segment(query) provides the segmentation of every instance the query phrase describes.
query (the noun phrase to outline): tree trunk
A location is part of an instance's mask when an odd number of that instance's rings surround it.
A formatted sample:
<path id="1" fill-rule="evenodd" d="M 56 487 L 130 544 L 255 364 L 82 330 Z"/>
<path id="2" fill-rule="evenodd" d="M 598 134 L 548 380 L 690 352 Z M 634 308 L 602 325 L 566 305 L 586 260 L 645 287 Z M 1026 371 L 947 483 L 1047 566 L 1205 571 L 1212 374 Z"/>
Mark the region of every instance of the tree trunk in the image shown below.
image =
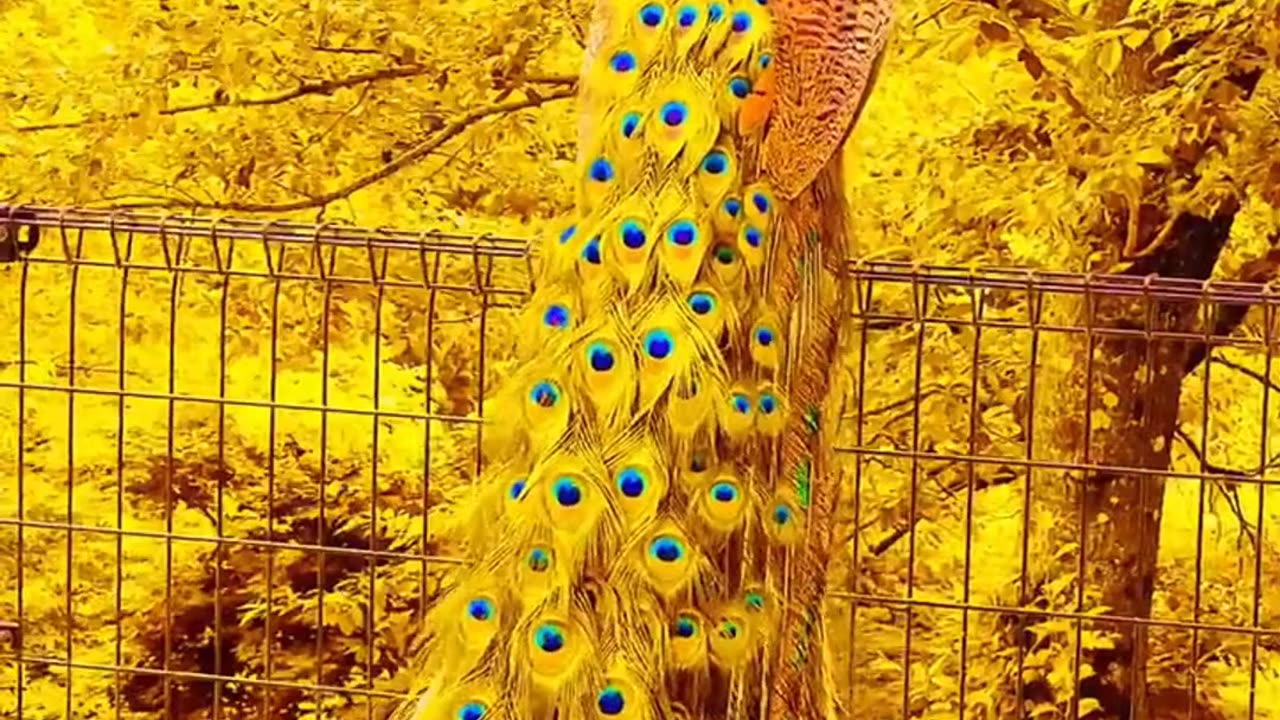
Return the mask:
<path id="1" fill-rule="evenodd" d="M 1068 484 L 1042 491 L 1043 482 L 1033 491 L 1058 505 L 1052 532 L 1061 547 L 1077 541 L 1084 549 L 1083 570 L 1084 588 L 1077 588 L 1086 611 L 1101 603 L 1109 616 L 1149 618 L 1158 552 L 1164 476 L 1156 474 L 1169 468 L 1171 443 L 1177 424 L 1182 382 L 1196 341 L 1151 337 L 1151 333 L 1195 332 L 1201 311 L 1199 301 L 1159 301 L 1148 298 L 1105 295 L 1096 291 L 1083 299 L 1073 327 L 1086 329 L 1085 333 L 1055 338 L 1040 359 L 1051 377 L 1053 345 L 1071 345 L 1061 356 L 1070 359 L 1057 378 L 1050 377 L 1038 394 L 1039 416 L 1054 419 L 1040 436 L 1051 445 L 1055 460 L 1090 464 L 1095 470 L 1070 472 Z M 1083 629 L 1113 633 L 1114 647 L 1084 641 L 1078 698 L 1097 700 L 1080 718 L 1150 719 L 1146 701 L 1146 633 L 1143 624 L 1087 623 Z M 1176 218 L 1170 237 L 1160 250 L 1124 271 L 1130 275 L 1208 279 L 1228 236 L 1237 207 L 1231 202 L 1209 219 L 1186 213 Z M 1078 564 L 1079 553 L 1068 553 L 1063 563 Z M 1063 408 L 1063 398 L 1077 399 L 1078 404 Z M 1078 566 L 1056 568 L 1067 573 L 1080 570 Z M 1141 468 L 1149 472 L 1124 472 L 1121 468 Z"/>

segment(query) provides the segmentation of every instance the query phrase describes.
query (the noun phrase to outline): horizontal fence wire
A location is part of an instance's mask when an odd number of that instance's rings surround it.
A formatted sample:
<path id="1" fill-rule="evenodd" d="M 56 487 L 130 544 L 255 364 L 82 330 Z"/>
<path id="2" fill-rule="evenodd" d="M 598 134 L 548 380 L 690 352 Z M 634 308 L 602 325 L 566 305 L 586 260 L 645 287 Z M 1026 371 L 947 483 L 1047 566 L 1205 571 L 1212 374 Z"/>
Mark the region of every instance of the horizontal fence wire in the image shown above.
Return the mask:
<path id="1" fill-rule="evenodd" d="M 0 574 L 0 714 L 18 717 L 381 718 L 409 689 L 421 622 L 457 561 L 440 522 L 483 472 L 484 397 L 508 374 L 536 259 L 528 240 L 490 235 L 66 208 L 0 206 L 0 312 L 9 320 L 0 342 L 0 544 L 10 574 Z M 1044 686 L 1079 680 L 1086 647 L 1103 627 L 1147 628 L 1154 673 L 1197 718 L 1227 706 L 1238 688 L 1206 667 L 1236 667 L 1249 698 L 1263 697 L 1269 667 L 1280 677 L 1280 629 L 1263 590 L 1280 556 L 1268 543 L 1280 455 L 1273 440 L 1275 323 L 1280 293 L 1269 285 L 849 259 L 854 298 L 848 314 L 850 391 L 833 442 L 844 487 L 838 517 L 845 548 L 833 559 L 831 632 L 844 701 L 859 718 L 1009 717 L 1000 697 L 1045 703 Z M 1159 578 L 1148 613 L 1117 612 L 1089 592 L 1085 504 L 1063 489 L 1082 479 L 1119 477 L 1161 489 Z M 1153 398 L 1166 348 L 1198 359 L 1179 366 L 1178 419 L 1162 464 L 1108 446 L 1106 425 L 1132 393 L 1091 377 L 1139 357 L 1129 376 Z M 1056 433 L 1084 433 L 1076 455 L 1053 452 Z M 1077 520 L 1073 537 L 1045 522 L 1063 511 Z M 1266 717 L 1252 700 L 1221 717 Z M 1044 568 L 1074 556 L 1075 581 Z M 1053 635 L 1072 650 L 1046 657 L 1045 638 Z"/>

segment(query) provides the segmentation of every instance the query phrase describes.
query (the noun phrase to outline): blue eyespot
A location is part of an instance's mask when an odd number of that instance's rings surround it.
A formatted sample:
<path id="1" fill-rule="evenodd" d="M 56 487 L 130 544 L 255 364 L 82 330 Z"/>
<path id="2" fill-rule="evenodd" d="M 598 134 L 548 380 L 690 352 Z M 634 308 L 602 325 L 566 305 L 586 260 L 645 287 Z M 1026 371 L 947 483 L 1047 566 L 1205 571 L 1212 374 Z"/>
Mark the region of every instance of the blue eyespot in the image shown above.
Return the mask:
<path id="1" fill-rule="evenodd" d="M 714 150 L 706 156 L 703 162 L 702 169 L 708 173 L 714 175 L 720 175 L 727 171 L 728 167 L 728 158 L 722 151 Z"/>
<path id="2" fill-rule="evenodd" d="M 735 198 L 729 198 L 724 201 L 723 206 L 726 213 L 731 217 L 736 218 L 740 213 L 742 208 L 741 201 Z"/>
<path id="3" fill-rule="evenodd" d="M 730 81 L 729 86 L 730 91 L 737 99 L 744 99 L 751 93 L 751 84 L 746 78 L 740 77 L 735 77 Z"/>
<path id="4" fill-rule="evenodd" d="M 618 487 L 624 496 L 634 499 L 640 496 L 645 491 L 645 479 L 641 472 L 633 468 L 628 468 L 618 475 Z"/>
<path id="5" fill-rule="evenodd" d="M 614 170 L 610 162 L 604 158 L 598 158 L 591 164 L 589 173 L 592 180 L 597 182 L 604 183 L 612 181 L 614 177 Z"/>
<path id="6" fill-rule="evenodd" d="M 640 18 L 642 23 L 648 27 L 653 28 L 661 24 L 665 16 L 665 12 L 662 6 L 656 3 L 652 3 L 643 7 L 640 12 Z"/>
<path id="7" fill-rule="evenodd" d="M 762 241 L 762 234 L 760 230 L 753 226 L 749 226 L 744 233 L 747 243 L 754 248 L 758 248 Z"/>
<path id="8" fill-rule="evenodd" d="M 718 2 L 713 2 L 708 9 L 708 21 L 713 24 L 718 22 L 723 18 L 725 10 L 724 6 Z"/>
<path id="9" fill-rule="evenodd" d="M 674 628 L 675 636 L 682 638 L 689 638 L 695 636 L 697 632 L 697 625 L 693 618 L 686 616 L 682 616 L 677 619 Z"/>
<path id="10" fill-rule="evenodd" d="M 759 57 L 758 64 L 761 70 L 765 70 L 771 65 L 772 61 L 772 55 L 769 53 L 764 53 Z"/>
<path id="11" fill-rule="evenodd" d="M 752 195 L 752 202 L 760 214 L 768 214 L 771 204 L 768 197 L 762 193 L 757 192 Z"/>
<path id="12" fill-rule="evenodd" d="M 558 504 L 564 507 L 573 507 L 580 503 L 582 499 L 582 490 L 572 478 L 566 477 L 561 477 L 557 481 L 554 487 L 555 498 Z"/>
<path id="13" fill-rule="evenodd" d="M 573 238 L 577 231 L 577 225 L 575 224 L 564 229 L 560 235 L 559 240 L 560 244 L 565 244 Z"/>
<path id="14" fill-rule="evenodd" d="M 774 333 L 771 328 L 765 327 L 758 327 L 755 333 L 755 341 L 762 346 L 767 347 L 771 345 L 775 339 Z"/>
<path id="15" fill-rule="evenodd" d="M 640 224 L 632 220 L 628 220 L 622 226 L 620 232 L 621 238 L 623 245 L 630 249 L 635 250 L 643 247 L 647 239 L 644 231 Z"/>
<path id="16" fill-rule="evenodd" d="M 691 6 L 684 6 L 679 10 L 677 22 L 680 27 L 685 28 L 691 27 L 697 20 L 698 14 L 697 9 Z"/>
<path id="17" fill-rule="evenodd" d="M 698 233 L 695 225 L 691 222 L 687 220 L 680 220 L 671 225 L 667 233 L 668 240 L 678 246 L 684 247 L 693 244 L 697 238 Z"/>
<path id="18" fill-rule="evenodd" d="M 635 133 L 639 126 L 641 119 L 640 113 L 636 112 L 629 112 L 622 118 L 621 129 L 622 133 L 625 138 L 631 138 Z"/>
<path id="19" fill-rule="evenodd" d="M 559 397 L 559 389 L 552 383 L 547 381 L 543 381 L 536 384 L 531 391 L 530 396 L 531 401 L 535 404 L 545 408 L 553 407 L 558 403 Z"/>
<path id="20" fill-rule="evenodd" d="M 742 34 L 751 28 L 752 22 L 750 14 L 745 11 L 735 12 L 732 18 L 732 32 Z"/>
<path id="21" fill-rule="evenodd" d="M 610 66 L 616 73 L 627 73 L 636 69 L 637 63 L 636 57 L 632 52 L 623 50 L 618 52 L 613 55 L 610 61 Z"/>
<path id="22" fill-rule="evenodd" d="M 726 482 L 719 482 L 712 487 L 711 492 L 712 498 L 719 502 L 726 503 L 732 502 L 738 498 L 738 490 L 733 484 Z"/>
<path id="23" fill-rule="evenodd" d="M 687 109 L 683 102 L 676 101 L 672 101 L 665 104 L 662 108 L 660 112 L 663 122 L 670 127 L 676 127 L 682 125 L 685 121 L 687 117 Z"/>
<path id="24" fill-rule="evenodd" d="M 714 309 L 715 301 L 713 297 L 707 293 L 699 292 L 690 296 L 689 301 L 689 307 L 697 315 L 705 315 L 709 313 Z"/>
<path id="25" fill-rule="evenodd" d="M 493 608 L 492 604 L 488 599 L 482 598 L 478 598 L 470 601 L 468 608 L 468 615 L 478 621 L 486 621 L 492 618 L 493 612 Z"/>
<path id="26" fill-rule="evenodd" d="M 757 4 L 761 6 L 767 6 L 768 2 L 768 0 L 756 0 Z"/>
<path id="27" fill-rule="evenodd" d="M 487 715 L 487 708 L 484 704 L 477 702 L 469 702 L 460 709 L 457 716 L 457 720 L 481 720 Z"/>
<path id="28" fill-rule="evenodd" d="M 545 325 L 552 328 L 564 328 L 569 324 L 570 318 L 570 314 L 568 308 L 559 304 L 552 304 L 544 312 L 543 320 Z"/>
<path id="29" fill-rule="evenodd" d="M 644 342 L 645 353 L 651 358 L 657 360 L 662 360 L 668 357 L 674 348 L 674 340 L 666 330 L 656 329 L 649 332 L 646 336 Z"/>
<path id="30" fill-rule="evenodd" d="M 772 414 L 777 408 L 777 402 L 774 396 L 766 393 L 761 396 L 758 403 L 760 411 L 766 415 Z"/>
<path id="31" fill-rule="evenodd" d="M 621 691 L 614 687 L 610 686 L 601 691 L 598 696 L 597 703 L 598 708 L 603 715 L 611 716 L 620 714 L 623 710 L 625 705 L 624 699 Z"/>
<path id="32" fill-rule="evenodd" d="M 750 413 L 751 407 L 751 403 L 747 396 L 741 393 L 734 393 L 732 396 L 732 406 L 735 412 L 745 415 Z"/>
<path id="33" fill-rule="evenodd" d="M 650 549 L 653 556 L 657 559 L 666 563 L 670 563 L 678 561 L 684 554 L 684 550 L 682 544 L 675 538 L 668 536 L 661 536 L 653 541 Z"/>
<path id="34" fill-rule="evenodd" d="M 776 525 L 785 525 L 789 523 L 792 517 L 791 509 L 787 506 L 782 504 L 776 506 L 773 512 L 773 519 Z"/>
<path id="35" fill-rule="evenodd" d="M 540 650 L 549 653 L 554 653 L 560 651 L 565 645 L 565 638 L 562 630 L 558 627 L 552 624 L 544 624 L 537 629 L 535 633 L 535 643 Z"/>
<path id="36" fill-rule="evenodd" d="M 521 499 L 527 486 L 526 480 L 521 478 L 512 483 L 509 489 L 509 497 L 514 500 L 518 500 Z"/>
<path id="37" fill-rule="evenodd" d="M 594 265 L 599 265 L 602 261 L 600 246 L 600 238 L 598 235 L 589 240 L 584 247 L 580 257 L 588 263 Z"/>
<path id="38" fill-rule="evenodd" d="M 540 573 L 549 569 L 551 561 L 551 557 L 549 552 L 543 548 L 538 547 L 531 550 L 527 557 L 527 565 L 532 571 Z"/>
<path id="39" fill-rule="evenodd" d="M 588 358 L 590 366 L 595 372 L 607 372 L 613 368 L 615 364 L 615 359 L 613 353 L 602 343 L 595 343 L 588 347 Z"/>

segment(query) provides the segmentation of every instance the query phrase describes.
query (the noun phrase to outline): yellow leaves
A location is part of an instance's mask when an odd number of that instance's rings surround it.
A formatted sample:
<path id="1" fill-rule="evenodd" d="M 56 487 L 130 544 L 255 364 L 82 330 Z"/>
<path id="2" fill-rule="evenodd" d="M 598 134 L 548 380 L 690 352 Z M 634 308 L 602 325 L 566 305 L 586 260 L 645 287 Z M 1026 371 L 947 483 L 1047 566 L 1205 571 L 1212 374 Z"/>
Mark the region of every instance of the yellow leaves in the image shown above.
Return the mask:
<path id="1" fill-rule="evenodd" d="M 1113 38 L 1103 43 L 1097 52 L 1096 61 L 1099 67 L 1109 76 L 1114 76 L 1119 69 L 1123 58 L 1124 46 L 1119 38 Z"/>
<path id="2" fill-rule="evenodd" d="M 1132 50 L 1136 50 L 1142 46 L 1147 40 L 1151 34 L 1150 30 L 1140 28 L 1132 31 L 1125 35 L 1123 41 L 1124 46 Z"/>
<path id="3" fill-rule="evenodd" d="M 1173 40 L 1173 32 L 1166 27 L 1161 27 L 1153 34 L 1153 46 L 1157 54 L 1163 54 L 1171 44 Z"/>

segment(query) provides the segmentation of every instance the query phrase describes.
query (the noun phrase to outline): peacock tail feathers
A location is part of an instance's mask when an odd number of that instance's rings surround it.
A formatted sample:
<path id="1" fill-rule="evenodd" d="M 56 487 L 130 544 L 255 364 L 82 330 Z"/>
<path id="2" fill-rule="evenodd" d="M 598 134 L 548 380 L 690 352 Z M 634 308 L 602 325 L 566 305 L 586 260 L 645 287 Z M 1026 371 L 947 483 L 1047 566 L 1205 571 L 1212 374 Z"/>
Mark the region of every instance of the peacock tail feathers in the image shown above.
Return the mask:
<path id="1" fill-rule="evenodd" d="M 847 232 L 837 158 L 812 171 L 813 152 L 786 156 L 785 172 L 761 163 L 788 154 L 772 135 L 775 124 L 794 138 L 796 97 L 804 92 L 788 53 L 803 57 L 800 39 L 822 12 L 842 14 L 852 0 L 598 0 L 581 76 L 576 209 L 548 227 L 538 247 L 535 290 L 523 314 L 518 369 L 489 401 L 481 486 L 452 521 L 469 560 L 429 616 L 421 666 L 427 678 L 418 701 L 403 706 L 399 718 L 493 719 L 824 717 L 832 710 L 819 611 L 834 491 L 815 482 L 831 475 L 823 444 L 828 372 L 837 351 L 837 311 L 846 300 L 842 270 Z"/>

